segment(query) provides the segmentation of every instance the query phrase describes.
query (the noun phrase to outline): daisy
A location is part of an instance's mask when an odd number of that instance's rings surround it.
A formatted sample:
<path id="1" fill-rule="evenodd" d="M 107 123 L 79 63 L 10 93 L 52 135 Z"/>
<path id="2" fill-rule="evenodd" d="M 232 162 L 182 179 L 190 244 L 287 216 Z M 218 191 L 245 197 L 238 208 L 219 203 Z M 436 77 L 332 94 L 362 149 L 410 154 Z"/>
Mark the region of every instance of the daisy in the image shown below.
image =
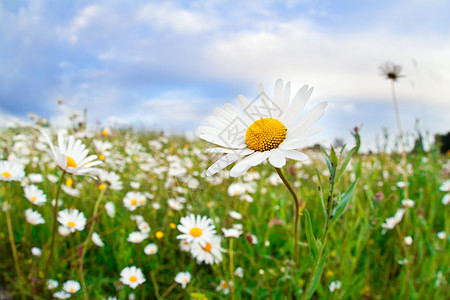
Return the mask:
<path id="1" fill-rule="evenodd" d="M 152 244 L 148 244 L 144 249 L 144 253 L 148 255 L 153 255 L 157 253 L 158 252 L 158 248 L 156 244 L 150 243 Z"/>
<path id="2" fill-rule="evenodd" d="M 445 231 L 441 231 L 437 233 L 437 237 L 442 240 L 444 240 L 446 237 L 447 236 Z"/>
<path id="3" fill-rule="evenodd" d="M 225 238 L 226 237 L 238 238 L 242 233 L 243 232 L 237 229 L 233 228 L 228 229 L 222 228 Z"/>
<path id="4" fill-rule="evenodd" d="M 403 201 L 402 199 L 402 203 L 401 201 L 402 206 L 409 208 L 410 208 L 414 207 L 415 203 L 413 200 L 409 199 L 404 199 Z"/>
<path id="5" fill-rule="evenodd" d="M 0 181 L 21 181 L 25 175 L 24 166 L 20 164 L 16 163 L 12 163 L 8 161 L 2 161 L 4 160 L 0 161 Z"/>
<path id="6" fill-rule="evenodd" d="M 25 216 L 26 220 L 29 224 L 34 225 L 45 224 L 45 221 L 40 213 L 31 209 L 27 209 L 25 212 Z"/>
<path id="7" fill-rule="evenodd" d="M 59 299 L 67 299 L 71 297 L 71 294 L 64 291 L 58 291 L 53 294 L 53 297 Z"/>
<path id="8" fill-rule="evenodd" d="M 381 71 L 382 75 L 383 75 L 388 79 L 393 81 L 397 81 L 398 77 L 399 78 L 404 76 L 400 75 L 402 68 L 400 65 L 397 65 L 392 62 L 387 62 L 385 63 L 379 67 Z"/>
<path id="9" fill-rule="evenodd" d="M 78 282 L 74 280 L 67 280 L 63 285 L 63 290 L 68 293 L 73 294 L 80 290 L 81 287 L 79 282 Z"/>
<path id="10" fill-rule="evenodd" d="M 178 211 L 183 209 L 184 207 L 183 203 L 180 202 L 175 199 L 171 198 L 167 200 L 168 206 L 172 209 Z"/>
<path id="11" fill-rule="evenodd" d="M 198 243 L 200 246 L 205 247 L 207 242 L 211 241 L 212 238 L 215 233 L 215 227 L 212 223 L 211 219 L 204 216 L 196 215 L 191 214 L 181 218 L 180 221 L 181 224 L 177 226 L 178 230 L 184 234 L 182 234 L 177 236 L 177 239 L 181 239 L 185 240 L 189 243 Z"/>
<path id="12" fill-rule="evenodd" d="M 98 177 L 100 181 L 100 182 L 108 184 L 110 189 L 115 190 L 121 190 L 123 187 L 123 185 L 119 175 L 113 172 L 108 172 L 104 170 L 99 170 L 98 173 Z"/>
<path id="13" fill-rule="evenodd" d="M 61 225 L 58 227 L 58 231 L 61 236 L 66 236 L 70 235 L 71 232 L 69 228 L 65 226 Z"/>
<path id="14" fill-rule="evenodd" d="M 383 224 L 381 225 L 384 229 L 388 229 L 390 230 L 394 228 L 402 219 L 405 212 L 405 209 L 402 208 L 397 210 L 396 214 L 392 217 L 387 218 Z"/>
<path id="15" fill-rule="evenodd" d="M 237 220 L 241 220 L 242 219 L 242 215 L 239 213 L 235 211 L 230 211 L 229 213 L 230 217 Z"/>
<path id="16" fill-rule="evenodd" d="M 48 279 L 46 285 L 49 290 L 52 290 L 58 287 L 59 284 L 58 281 L 57 281 L 53 279 Z"/>
<path id="17" fill-rule="evenodd" d="M 305 106 L 313 90 L 306 85 L 302 87 L 291 101 L 290 96 L 290 81 L 285 85 L 280 78 L 275 84 L 273 100 L 266 95 L 262 86 L 260 87 L 259 100 L 251 103 L 242 94 L 238 98 L 242 112 L 230 104 L 226 104 L 224 109 L 216 108 L 212 111 L 216 114 L 206 120 L 210 126 L 201 126 L 198 130 L 200 138 L 222 147 L 209 149 L 209 152 L 224 153 L 225 155 L 211 166 L 206 172 L 207 176 L 214 174 L 240 159 L 246 157 L 238 163 L 230 170 L 230 176 L 235 177 L 242 175 L 250 168 L 259 164 L 268 159 L 269 163 L 276 168 L 282 168 L 286 163 L 286 158 L 302 161 L 309 159 L 307 155 L 296 150 L 307 145 L 309 137 L 319 132 L 321 128 L 317 126 L 311 126 L 324 115 L 327 102 L 322 102 L 318 104 L 297 121 Z"/>
<path id="18" fill-rule="evenodd" d="M 188 272 L 178 272 L 174 280 L 181 285 L 183 289 L 185 289 L 187 285 L 191 280 L 192 275 Z"/>
<path id="19" fill-rule="evenodd" d="M 226 295 L 229 294 L 230 290 L 230 286 L 234 283 L 231 280 L 228 282 L 224 280 L 221 280 L 219 284 L 216 288 L 216 291 L 222 291 L 222 293 Z"/>
<path id="20" fill-rule="evenodd" d="M 33 185 L 29 185 L 25 187 L 24 188 L 24 193 L 26 198 L 33 204 L 41 206 L 41 205 L 47 201 L 46 195 L 44 194 L 42 190 L 38 189 L 37 186 Z"/>
<path id="21" fill-rule="evenodd" d="M 227 251 L 221 247 L 221 238 L 218 236 L 214 236 L 209 243 L 208 241 L 204 247 L 203 247 L 196 243 L 193 243 L 190 250 L 193 257 L 196 259 L 197 263 L 201 263 L 210 264 L 210 265 L 219 263 L 223 260 L 222 253 Z"/>
<path id="22" fill-rule="evenodd" d="M 35 257 L 40 257 L 42 254 L 42 250 L 40 248 L 36 247 L 32 247 L 31 250 L 32 255 L 37 256 Z"/>
<path id="23" fill-rule="evenodd" d="M 339 281 L 332 281 L 329 286 L 329 289 L 332 294 L 335 290 L 336 290 L 340 289 L 342 284 L 341 281 L 337 280 Z"/>
<path id="24" fill-rule="evenodd" d="M 129 193 L 128 191 L 123 200 L 123 202 L 124 206 L 130 211 L 134 211 L 137 207 L 141 206 L 141 203 L 146 201 L 146 199 L 144 195 L 138 192 L 134 192 L 130 191 Z"/>
<path id="25" fill-rule="evenodd" d="M 234 275 L 238 277 L 243 278 L 244 276 L 244 272 L 242 268 L 243 267 L 237 267 L 234 272 Z"/>
<path id="26" fill-rule="evenodd" d="M 151 231 L 151 229 L 148 223 L 144 221 L 145 222 L 142 222 L 138 224 L 138 228 L 143 234 L 147 234 L 148 235 Z"/>
<path id="27" fill-rule="evenodd" d="M 142 241 L 148 237 L 148 235 L 143 233 L 139 231 L 137 231 L 129 234 L 127 241 L 137 244 L 142 242 Z"/>
<path id="28" fill-rule="evenodd" d="M 404 239 L 405 244 L 409 246 L 412 245 L 413 241 L 412 237 L 410 236 L 406 236 Z"/>
<path id="29" fill-rule="evenodd" d="M 98 233 L 97 232 L 93 232 L 92 236 L 91 237 L 93 243 L 99 247 L 104 247 L 104 243 L 101 239 Z"/>
<path id="30" fill-rule="evenodd" d="M 54 161 L 62 171 L 72 174 L 79 175 L 83 175 L 96 176 L 98 169 L 93 167 L 103 163 L 99 160 L 97 160 L 97 155 L 92 155 L 88 156 L 88 151 L 85 145 L 82 144 L 81 140 L 76 140 L 72 135 L 66 140 L 61 132 L 58 135 L 58 146 L 54 146 L 49 136 L 42 130 L 42 134 L 46 140 L 49 146 L 51 151 L 49 154 Z"/>
<path id="31" fill-rule="evenodd" d="M 180 240 L 179 245 L 180 249 L 184 252 L 190 252 L 191 247 L 191 243 L 190 243 L 185 240 Z"/>
<path id="32" fill-rule="evenodd" d="M 76 209 L 65 209 L 63 210 L 58 212 L 58 217 L 57 219 L 59 223 L 66 227 L 71 231 L 69 232 L 75 232 L 75 230 L 81 231 L 84 230 L 86 223 L 86 219 L 83 212 L 81 212 Z"/>
<path id="33" fill-rule="evenodd" d="M 132 267 L 127 267 L 122 270 L 120 274 L 121 277 L 120 280 L 123 284 L 127 285 L 134 289 L 139 285 L 145 282 L 146 280 L 143 273 L 142 273 L 141 269 L 138 268 L 134 266 L 130 266 Z"/>
<path id="34" fill-rule="evenodd" d="M 41 174 L 35 173 L 30 173 L 32 174 L 28 174 L 28 176 L 29 180 L 33 183 L 41 183 L 43 180 L 43 176 Z"/>

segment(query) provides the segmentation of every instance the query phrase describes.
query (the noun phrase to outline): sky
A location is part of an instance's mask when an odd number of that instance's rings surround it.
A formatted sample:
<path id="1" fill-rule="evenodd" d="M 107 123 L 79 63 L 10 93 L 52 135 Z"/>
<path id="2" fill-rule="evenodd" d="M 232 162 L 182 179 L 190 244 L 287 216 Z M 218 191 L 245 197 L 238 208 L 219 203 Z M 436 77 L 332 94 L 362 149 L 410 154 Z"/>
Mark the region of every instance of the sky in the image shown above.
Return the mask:
<path id="1" fill-rule="evenodd" d="M 318 122 L 325 128 L 314 139 L 330 143 L 337 137 L 351 143 L 350 129 L 360 125 L 364 149 L 372 149 L 382 140 L 383 128 L 388 128 L 391 138 L 398 133 L 392 99 L 390 82 L 381 75 L 379 66 L 388 61 L 401 65 L 403 76 L 395 85 L 403 128 L 413 136 L 417 128 L 429 138 L 436 133 L 447 133 L 450 126 L 450 0 L 382 0 L 378 1 L 344 0 L 233 1 L 217 0 L 182 1 L 118 1 L 0 0 L 0 125 L 14 118 L 26 120 L 30 112 L 57 122 L 66 111 L 87 109 L 89 126 L 132 126 L 139 128 L 163 130 L 167 132 L 193 134 L 198 126 L 204 125 L 213 108 L 228 103 L 237 104 L 237 96 L 241 94 L 252 100 L 257 96 L 260 82 L 270 96 L 277 78 L 292 82 L 293 91 L 305 84 L 315 87 L 308 108 L 323 100 L 328 100 L 327 114 Z M 58 106 L 56 99 L 64 99 L 64 105 Z"/>

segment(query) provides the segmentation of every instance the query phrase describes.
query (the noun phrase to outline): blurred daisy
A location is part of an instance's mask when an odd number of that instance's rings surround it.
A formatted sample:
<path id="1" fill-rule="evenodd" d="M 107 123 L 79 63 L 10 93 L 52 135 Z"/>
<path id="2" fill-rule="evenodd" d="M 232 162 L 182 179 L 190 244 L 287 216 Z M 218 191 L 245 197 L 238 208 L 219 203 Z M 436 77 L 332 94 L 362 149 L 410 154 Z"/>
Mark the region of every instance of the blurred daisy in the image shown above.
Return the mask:
<path id="1" fill-rule="evenodd" d="M 81 287 L 79 282 L 78 282 L 74 280 L 67 280 L 63 285 L 63 290 L 68 293 L 73 294 L 80 290 Z"/>
<path id="2" fill-rule="evenodd" d="M 47 288 L 47 289 L 52 290 L 58 287 L 59 284 L 58 281 L 57 281 L 53 279 L 48 279 L 46 284 Z"/>
<path id="3" fill-rule="evenodd" d="M 222 293 L 226 295 L 229 294 L 230 290 L 230 285 L 234 284 L 231 282 L 233 281 L 226 282 L 228 281 L 222 280 L 221 280 L 219 284 L 216 288 L 216 291 L 222 291 Z"/>
<path id="4" fill-rule="evenodd" d="M 25 198 L 31 202 L 33 204 L 41 206 L 41 205 L 47 201 L 46 195 L 44 194 L 42 190 L 38 189 L 38 187 L 34 185 L 29 185 L 24 187 L 24 192 Z"/>
<path id="5" fill-rule="evenodd" d="M 242 268 L 243 267 L 237 267 L 234 272 L 234 275 L 238 277 L 243 278 L 244 276 L 244 272 Z"/>
<path id="6" fill-rule="evenodd" d="M 0 161 L 0 181 L 21 181 L 25 175 L 24 166 L 20 164 L 16 163 L 12 163 L 8 161 L 2 161 L 4 160 Z"/>
<path id="7" fill-rule="evenodd" d="M 93 243 L 99 247 L 104 247 L 104 243 L 101 239 L 98 233 L 97 232 L 93 232 L 92 236 L 91 237 Z"/>
<path id="8" fill-rule="evenodd" d="M 28 174 L 28 176 L 29 180 L 33 183 L 41 183 L 43 180 L 43 176 L 41 174 L 35 173 L 30 173 L 32 174 Z"/>
<path id="9" fill-rule="evenodd" d="M 45 224 L 45 221 L 40 213 L 31 209 L 27 209 L 25 212 L 25 217 L 28 224 L 34 225 Z"/>
<path id="10" fill-rule="evenodd" d="M 86 219 L 83 212 L 81 212 L 76 209 L 65 209 L 63 210 L 58 212 L 58 216 L 57 219 L 59 223 L 68 228 L 71 232 L 75 232 L 76 230 L 80 231 L 84 230 L 86 223 Z"/>
<path id="11" fill-rule="evenodd" d="M 439 190 L 445 192 L 450 192 L 450 179 L 448 180 L 447 180 L 440 185 Z"/>
<path id="12" fill-rule="evenodd" d="M 437 237 L 442 240 L 444 240 L 447 236 L 445 231 L 441 231 L 437 233 Z"/>
<path id="13" fill-rule="evenodd" d="M 233 228 L 228 229 L 222 228 L 222 232 L 223 232 L 225 237 L 238 238 L 242 233 L 243 232 L 237 229 Z"/>
<path id="14" fill-rule="evenodd" d="M 137 244 L 142 242 L 142 241 L 148 237 L 148 235 L 143 233 L 139 231 L 137 231 L 129 234 L 127 241 Z"/>
<path id="15" fill-rule="evenodd" d="M 109 201 L 110 202 L 106 202 L 104 207 L 105 207 L 106 212 L 109 217 L 113 218 L 115 214 L 115 207 L 113 202 Z"/>
<path id="16" fill-rule="evenodd" d="M 182 234 L 177 236 L 177 239 L 185 240 L 189 243 L 198 243 L 200 246 L 205 247 L 207 242 L 211 241 L 211 240 L 215 233 L 215 227 L 212 223 L 211 219 L 204 216 L 196 215 L 191 214 L 181 218 L 180 221 L 181 224 L 177 226 L 178 230 L 184 234 Z"/>
<path id="17" fill-rule="evenodd" d="M 138 192 L 134 192 L 130 191 L 129 193 L 128 191 L 123 200 L 124 207 L 125 206 L 129 211 L 133 211 L 138 207 L 142 205 L 142 203 L 146 203 L 146 199 L 144 195 Z"/>
<path id="18" fill-rule="evenodd" d="M 184 207 L 183 203 L 180 202 L 175 199 L 171 198 L 167 200 L 168 206 L 172 209 L 178 211 L 183 209 Z"/>
<path id="19" fill-rule="evenodd" d="M 147 234 L 148 235 L 151 231 L 151 229 L 148 223 L 144 221 L 138 224 L 138 228 L 143 234 Z"/>
<path id="20" fill-rule="evenodd" d="M 410 208 L 414 207 L 415 203 L 413 200 L 409 199 L 404 199 L 403 201 L 402 199 L 402 203 L 401 201 L 402 206 L 409 208 Z"/>
<path id="21" fill-rule="evenodd" d="M 185 289 L 187 285 L 191 280 L 191 274 L 188 272 L 178 272 L 174 280 L 181 285 L 183 289 Z"/>
<path id="22" fill-rule="evenodd" d="M 35 257 L 40 257 L 42 254 L 42 250 L 40 248 L 36 247 L 32 247 L 31 250 L 32 255 L 37 256 Z"/>
<path id="23" fill-rule="evenodd" d="M 130 266 L 132 267 L 127 267 L 122 270 L 120 274 L 121 277 L 120 280 L 123 284 L 127 285 L 134 289 L 139 285 L 145 282 L 146 280 L 143 273 L 142 273 L 141 269 L 138 268 L 134 266 Z"/>
<path id="24" fill-rule="evenodd" d="M 214 236 L 209 243 L 208 241 L 204 247 L 203 247 L 196 243 L 193 243 L 190 250 L 193 257 L 196 259 L 197 263 L 201 263 L 203 262 L 206 264 L 216 264 L 222 261 L 223 257 L 222 258 L 222 253 L 227 251 L 221 247 L 221 238 L 218 236 Z"/>
<path id="25" fill-rule="evenodd" d="M 398 209 L 396 213 L 393 217 L 390 217 L 385 220 L 385 223 L 381 224 L 382 228 L 390 230 L 394 228 L 402 219 L 405 212 L 405 209 L 401 208 L 402 209 Z"/>
<path id="26" fill-rule="evenodd" d="M 71 294 L 64 291 L 58 291 L 53 294 L 53 297 L 59 299 L 67 299 L 71 297 Z"/>
<path id="27" fill-rule="evenodd" d="M 332 293 L 336 290 L 340 289 L 342 284 L 341 281 L 332 281 L 329 286 L 329 289 L 331 293 Z"/>
<path id="28" fill-rule="evenodd" d="M 152 243 L 150 244 L 148 244 L 144 249 L 144 253 L 148 255 L 153 255 L 157 253 L 158 251 L 158 246 Z"/>
<path id="29" fill-rule="evenodd" d="M 241 220 L 242 219 L 242 215 L 239 213 L 235 211 L 230 211 L 229 213 L 230 217 L 237 220 Z"/>
<path id="30" fill-rule="evenodd" d="M 388 79 L 393 81 L 397 81 L 398 77 L 399 78 L 404 76 L 400 75 L 402 68 L 400 65 L 395 64 L 392 62 L 387 62 L 385 63 L 379 67 L 381 71 L 382 75 L 383 75 Z"/>
<path id="31" fill-rule="evenodd" d="M 71 232 L 69 228 L 65 226 L 61 225 L 58 227 L 58 231 L 61 236 L 66 236 L 70 235 Z"/>
<path id="32" fill-rule="evenodd" d="M 285 85 L 281 79 L 275 82 L 274 95 L 272 100 L 266 95 L 262 86 L 260 88 L 258 101 L 250 102 L 243 95 L 238 96 L 239 103 L 243 112 L 229 104 L 225 104 L 224 109 L 216 108 L 212 111 L 216 114 L 206 120 L 210 126 L 202 126 L 198 128 L 200 138 L 222 147 L 209 149 L 209 152 L 224 153 L 225 155 L 205 171 L 208 176 L 214 174 L 240 159 L 245 157 L 231 169 L 230 176 L 235 177 L 242 175 L 250 168 L 267 160 L 276 168 L 284 167 L 287 158 L 302 161 L 309 159 L 307 155 L 296 150 L 307 145 L 309 137 L 317 133 L 322 129 L 318 126 L 312 127 L 314 123 L 322 117 L 328 102 L 321 102 L 314 107 L 297 122 L 313 90 L 306 85 L 302 87 L 291 101 L 290 96 L 290 81 Z"/>
<path id="33" fill-rule="evenodd" d="M 103 163 L 99 160 L 97 160 L 97 155 L 92 155 L 88 156 L 88 151 L 85 145 L 82 144 L 81 140 L 76 140 L 72 135 L 66 140 L 60 132 L 58 135 L 58 146 L 54 146 L 49 136 L 42 130 L 42 134 L 46 140 L 49 146 L 51 151 L 49 154 L 54 161 L 62 171 L 72 174 L 79 175 L 83 175 L 96 176 L 98 169 L 93 167 Z"/>
<path id="34" fill-rule="evenodd" d="M 184 252 L 190 252 L 191 247 L 191 243 L 190 243 L 185 240 L 180 240 L 179 245 L 180 249 Z"/>
<path id="35" fill-rule="evenodd" d="M 412 237 L 410 236 L 406 236 L 404 239 L 406 245 L 408 245 L 408 246 L 412 245 L 413 241 Z"/>
<path id="36" fill-rule="evenodd" d="M 110 189 L 115 190 L 121 190 L 123 187 L 123 185 L 119 175 L 113 172 L 108 172 L 104 170 L 99 170 L 98 173 L 98 177 L 100 182 L 108 184 Z"/>

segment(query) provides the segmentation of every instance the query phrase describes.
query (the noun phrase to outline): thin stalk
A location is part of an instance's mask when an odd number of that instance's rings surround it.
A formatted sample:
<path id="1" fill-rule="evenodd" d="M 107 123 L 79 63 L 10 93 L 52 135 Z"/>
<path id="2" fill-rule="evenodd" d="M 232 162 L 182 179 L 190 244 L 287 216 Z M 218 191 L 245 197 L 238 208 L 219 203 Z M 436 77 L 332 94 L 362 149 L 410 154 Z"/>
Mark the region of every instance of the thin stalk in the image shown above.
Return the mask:
<path id="1" fill-rule="evenodd" d="M 58 183 L 58 184 L 55 197 L 55 204 L 53 214 L 52 234 L 50 246 L 50 249 L 45 268 L 44 274 L 44 278 L 43 282 L 47 282 L 46 281 L 48 274 L 48 269 L 50 261 L 51 260 L 54 248 L 54 244 L 56 233 L 57 216 L 58 208 L 59 195 L 61 188 L 62 183 L 64 179 L 66 172 L 64 171 Z"/>
<path id="2" fill-rule="evenodd" d="M 166 291 L 161 297 L 163 299 L 165 299 L 172 291 L 177 285 L 177 284 L 175 281 Z"/>
<path id="3" fill-rule="evenodd" d="M 281 168 L 275 168 L 278 174 L 286 186 L 293 197 L 295 207 L 294 218 L 294 240 L 295 258 L 296 262 L 298 260 L 299 250 L 299 245 L 298 247 L 299 241 L 299 201 L 298 197 L 293 188 L 287 179 L 283 172 Z"/>
<path id="4" fill-rule="evenodd" d="M 154 287 L 155 295 L 156 299 L 161 299 L 159 292 L 159 287 L 158 285 L 153 271 L 150 271 L 150 274 L 152 282 Z"/>
<path id="5" fill-rule="evenodd" d="M 79 270 L 83 294 L 84 299 L 87 300 L 89 299 L 84 278 L 83 264 L 85 255 L 89 245 L 93 233 L 97 222 L 97 215 L 99 207 L 105 193 L 106 189 L 106 188 L 102 190 L 101 191 L 96 201 L 92 218 L 92 221 L 88 235 L 85 240 L 81 247 L 82 248 L 81 255 L 79 258 Z"/>
<path id="6" fill-rule="evenodd" d="M 231 298 L 234 299 L 235 299 L 235 292 L 234 269 L 233 254 L 234 256 L 233 247 L 233 242 L 234 238 L 231 237 L 229 241 L 229 268 L 231 283 Z"/>
<path id="7" fill-rule="evenodd" d="M 6 205 L 6 211 L 5 209 L 7 228 L 8 230 L 9 240 L 12 252 L 14 263 L 15 269 L 21 283 L 23 280 L 23 278 L 18 259 L 17 251 L 13 233 L 11 219 L 9 211 L 10 209 L 10 205 L 7 200 L 8 198 L 8 189 L 6 185 L 5 186 L 5 197 L 4 197 Z"/>
<path id="8" fill-rule="evenodd" d="M 403 132 L 401 123 L 400 116 L 397 99 L 395 91 L 395 82 L 393 79 L 391 82 L 391 90 L 394 103 L 395 111 L 400 138 L 401 150 L 402 161 L 403 173 L 403 181 L 406 183 L 404 189 L 404 197 L 405 199 L 409 199 L 409 188 L 408 183 L 407 166 L 407 162 L 405 149 L 405 145 L 403 136 Z"/>

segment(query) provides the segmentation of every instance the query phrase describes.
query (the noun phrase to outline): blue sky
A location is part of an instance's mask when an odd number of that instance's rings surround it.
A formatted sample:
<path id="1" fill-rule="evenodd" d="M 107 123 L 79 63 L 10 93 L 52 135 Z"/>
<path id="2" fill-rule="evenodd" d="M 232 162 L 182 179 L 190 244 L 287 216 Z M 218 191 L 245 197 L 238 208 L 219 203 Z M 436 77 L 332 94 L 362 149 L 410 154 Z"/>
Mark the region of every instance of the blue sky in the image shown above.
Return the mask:
<path id="1" fill-rule="evenodd" d="M 413 132 L 416 118 L 420 119 L 419 128 L 424 131 L 445 133 L 450 129 L 450 38 L 450 2 L 445 0 L 410 1 L 322 1 L 318 0 L 262 1 L 231 1 L 215 0 L 189 1 L 30 1 L 2 0 L 0 4 L 0 116 L 4 121 L 16 117 L 24 119 L 30 111 L 53 120 L 60 114 L 55 99 L 63 99 L 68 109 L 81 110 L 87 107 L 90 124 L 129 125 L 173 131 L 192 131 L 201 125 L 214 107 L 229 102 L 236 103 L 239 93 L 252 99 L 256 96 L 258 83 L 262 83 L 270 94 L 277 77 L 292 82 L 294 88 L 308 83 L 316 88 L 311 99 L 312 104 L 325 99 L 330 103 L 327 113 L 320 122 L 325 128 L 317 140 L 332 140 L 336 137 L 350 138 L 349 129 L 364 123 L 362 134 L 368 148 L 372 147 L 382 127 L 389 127 L 392 134 L 397 133 L 389 82 L 380 76 L 379 65 L 390 60 L 403 66 L 404 77 L 396 85 L 403 125 L 407 131 Z"/>

